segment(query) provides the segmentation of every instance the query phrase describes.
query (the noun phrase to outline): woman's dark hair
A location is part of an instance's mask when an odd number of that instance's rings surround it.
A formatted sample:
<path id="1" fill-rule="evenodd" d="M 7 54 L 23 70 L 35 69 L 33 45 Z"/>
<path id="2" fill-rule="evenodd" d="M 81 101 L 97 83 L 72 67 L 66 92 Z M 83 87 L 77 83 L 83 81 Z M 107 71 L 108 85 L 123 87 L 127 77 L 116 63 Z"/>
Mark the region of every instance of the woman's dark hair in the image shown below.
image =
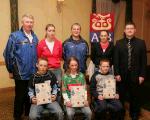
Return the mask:
<path id="1" fill-rule="evenodd" d="M 71 61 L 76 61 L 78 65 L 77 72 L 78 74 L 79 72 L 79 60 L 74 56 L 71 57 L 67 59 L 67 67 L 66 74 L 70 74 L 70 70 L 69 66 Z"/>
<path id="2" fill-rule="evenodd" d="M 109 33 L 108 30 L 101 30 L 100 33 L 101 36 L 101 32 L 106 32 L 109 37 Z"/>

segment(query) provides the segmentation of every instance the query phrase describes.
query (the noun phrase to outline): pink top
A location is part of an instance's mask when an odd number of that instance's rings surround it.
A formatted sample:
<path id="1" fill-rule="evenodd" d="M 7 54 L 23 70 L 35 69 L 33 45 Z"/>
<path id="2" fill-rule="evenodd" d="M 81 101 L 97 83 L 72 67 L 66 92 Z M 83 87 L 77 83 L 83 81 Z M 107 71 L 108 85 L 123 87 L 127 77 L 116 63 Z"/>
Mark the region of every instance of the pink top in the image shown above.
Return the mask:
<path id="1" fill-rule="evenodd" d="M 106 50 L 109 45 L 109 42 L 104 43 L 100 42 L 100 45 L 104 52 Z"/>

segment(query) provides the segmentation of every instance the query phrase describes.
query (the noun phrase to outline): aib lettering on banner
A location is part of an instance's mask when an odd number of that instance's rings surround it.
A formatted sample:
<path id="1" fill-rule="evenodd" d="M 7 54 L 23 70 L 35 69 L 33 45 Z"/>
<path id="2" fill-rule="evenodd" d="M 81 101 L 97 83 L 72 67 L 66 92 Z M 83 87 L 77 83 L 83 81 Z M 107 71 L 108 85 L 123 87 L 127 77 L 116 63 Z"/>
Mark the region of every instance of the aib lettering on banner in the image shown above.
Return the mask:
<path id="1" fill-rule="evenodd" d="M 90 41 L 93 42 L 99 42 L 99 37 L 100 31 L 105 30 L 107 30 L 109 33 L 109 41 L 113 41 L 114 33 L 114 14 L 110 13 L 106 14 L 102 14 L 98 13 L 96 14 L 94 13 L 90 15 Z"/>

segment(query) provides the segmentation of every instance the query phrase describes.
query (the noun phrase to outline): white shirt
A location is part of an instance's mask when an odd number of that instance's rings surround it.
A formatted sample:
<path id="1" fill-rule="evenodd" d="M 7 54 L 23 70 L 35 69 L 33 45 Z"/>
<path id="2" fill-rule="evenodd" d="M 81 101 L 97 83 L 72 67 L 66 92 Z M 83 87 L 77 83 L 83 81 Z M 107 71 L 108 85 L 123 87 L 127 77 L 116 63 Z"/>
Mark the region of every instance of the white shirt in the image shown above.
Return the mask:
<path id="1" fill-rule="evenodd" d="M 70 72 L 70 76 L 73 78 L 77 78 L 75 77 L 79 74 L 71 74 Z"/>
<path id="2" fill-rule="evenodd" d="M 54 42 L 54 41 L 49 42 L 46 38 L 45 42 L 46 40 L 46 44 L 51 52 L 52 53 L 53 52 Z"/>
<path id="3" fill-rule="evenodd" d="M 33 37 L 31 33 L 31 31 L 29 34 L 24 31 L 25 34 L 28 38 L 31 44 L 33 41 Z"/>

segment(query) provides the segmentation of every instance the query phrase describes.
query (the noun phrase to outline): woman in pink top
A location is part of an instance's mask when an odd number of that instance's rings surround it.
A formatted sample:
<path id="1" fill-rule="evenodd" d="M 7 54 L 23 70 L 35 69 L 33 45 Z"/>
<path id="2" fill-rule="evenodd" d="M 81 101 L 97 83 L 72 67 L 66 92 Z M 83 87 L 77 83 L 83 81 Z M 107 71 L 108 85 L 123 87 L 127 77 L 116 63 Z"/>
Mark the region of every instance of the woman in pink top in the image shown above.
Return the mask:
<path id="1" fill-rule="evenodd" d="M 50 70 L 54 73 L 56 77 L 59 82 L 59 85 L 61 85 L 61 66 L 62 50 L 62 42 L 58 40 L 55 36 L 55 26 L 53 24 L 50 24 L 46 25 L 46 29 L 45 27 L 46 33 L 45 38 L 40 41 L 37 48 L 38 56 L 39 57 L 44 57 L 48 59 L 48 66 Z"/>

